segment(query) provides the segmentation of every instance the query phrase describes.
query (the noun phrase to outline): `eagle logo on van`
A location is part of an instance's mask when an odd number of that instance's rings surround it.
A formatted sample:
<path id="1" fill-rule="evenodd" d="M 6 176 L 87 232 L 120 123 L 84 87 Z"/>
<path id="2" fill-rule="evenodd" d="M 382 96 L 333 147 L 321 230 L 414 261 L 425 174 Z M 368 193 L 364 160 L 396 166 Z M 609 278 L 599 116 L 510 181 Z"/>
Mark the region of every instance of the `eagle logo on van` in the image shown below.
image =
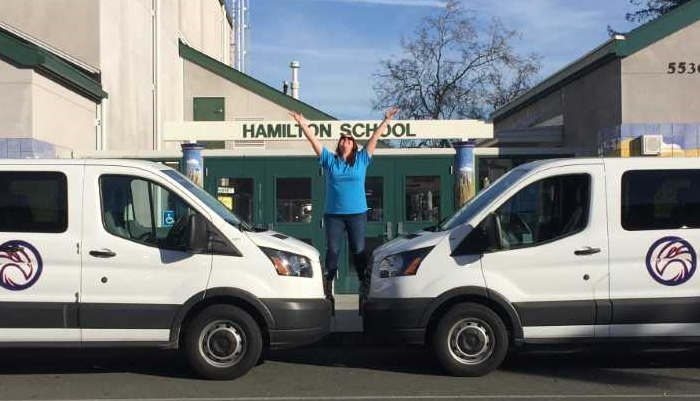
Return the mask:
<path id="1" fill-rule="evenodd" d="M 682 284 L 689 280 L 695 272 L 697 263 L 697 256 L 695 251 L 688 241 L 676 236 L 669 236 L 657 240 L 650 248 L 646 257 L 646 263 L 647 269 L 653 279 L 662 284 L 668 286 L 674 286 Z"/>
<path id="2" fill-rule="evenodd" d="M 43 264 L 42 259 L 38 251 L 30 244 L 24 241 L 18 240 L 13 240 L 3 243 L 0 247 L 0 255 L 0 286 L 8 290 L 17 291 L 27 289 L 37 282 L 42 272 Z M 6 250 L 9 248 L 15 248 L 12 250 Z"/>

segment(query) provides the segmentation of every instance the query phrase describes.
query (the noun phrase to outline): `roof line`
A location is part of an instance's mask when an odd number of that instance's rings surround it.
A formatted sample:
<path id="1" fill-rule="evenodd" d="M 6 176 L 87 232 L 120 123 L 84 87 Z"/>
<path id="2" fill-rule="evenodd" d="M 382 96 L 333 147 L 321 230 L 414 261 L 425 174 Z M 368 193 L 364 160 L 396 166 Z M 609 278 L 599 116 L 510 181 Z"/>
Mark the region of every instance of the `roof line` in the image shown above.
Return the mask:
<path id="1" fill-rule="evenodd" d="M 191 62 L 225 79 L 250 91 L 288 110 L 293 110 L 301 112 L 307 119 L 314 120 L 336 120 L 336 118 L 306 103 L 287 95 L 272 87 L 217 60 L 187 45 L 180 39 L 179 46 L 179 53 L 182 58 Z"/>
<path id="2" fill-rule="evenodd" d="M 1 58 L 20 68 L 31 68 L 86 97 L 96 102 L 100 102 L 102 98 L 107 98 L 108 94 L 102 88 L 98 76 L 68 61 L 56 54 L 14 34 L 0 27 L 0 58 Z"/>
<path id="3" fill-rule="evenodd" d="M 693 23 L 700 20 L 700 0 L 693 0 L 661 16 L 638 27 L 624 35 L 616 35 L 578 59 L 559 70 L 542 81 L 507 104 L 491 113 L 490 120 L 505 118 L 564 86 L 570 82 L 614 59 L 623 58 L 639 51 Z"/>

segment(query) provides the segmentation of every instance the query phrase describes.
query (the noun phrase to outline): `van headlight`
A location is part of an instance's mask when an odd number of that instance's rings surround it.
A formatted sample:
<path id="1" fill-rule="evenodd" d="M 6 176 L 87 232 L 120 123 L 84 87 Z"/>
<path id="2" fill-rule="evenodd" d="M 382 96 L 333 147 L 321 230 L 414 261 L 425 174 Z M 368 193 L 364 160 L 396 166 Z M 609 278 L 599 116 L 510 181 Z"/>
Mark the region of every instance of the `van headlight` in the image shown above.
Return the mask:
<path id="1" fill-rule="evenodd" d="M 379 272 L 381 278 L 416 275 L 417 271 L 425 257 L 434 247 L 426 247 L 388 256 L 383 259 L 380 263 Z"/>
<path id="2" fill-rule="evenodd" d="M 277 273 L 282 276 L 310 277 L 314 276 L 310 259 L 304 256 L 292 253 L 270 248 L 261 247 L 261 249 L 270 259 Z"/>

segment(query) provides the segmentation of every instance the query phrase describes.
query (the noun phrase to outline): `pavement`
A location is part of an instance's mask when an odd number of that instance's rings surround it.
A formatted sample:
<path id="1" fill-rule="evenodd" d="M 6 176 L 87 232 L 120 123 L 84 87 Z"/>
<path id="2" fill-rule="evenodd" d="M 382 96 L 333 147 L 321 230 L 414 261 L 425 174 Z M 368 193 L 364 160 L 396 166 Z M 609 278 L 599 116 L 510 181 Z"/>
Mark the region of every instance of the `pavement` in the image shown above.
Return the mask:
<path id="1" fill-rule="evenodd" d="M 0 357 L 0 400 L 159 400 L 215 401 L 360 400 L 631 400 L 675 400 L 700 399 L 700 350 L 691 348 L 659 349 L 653 348 L 634 350 L 619 346 L 605 349 L 531 350 L 510 354 L 501 368 L 482 378 L 459 378 L 446 376 L 427 349 L 406 347 L 312 347 L 272 352 L 248 374 L 234 381 L 208 381 L 195 379 L 178 351 L 159 350 L 4 350 Z"/>
<path id="2" fill-rule="evenodd" d="M 357 294 L 335 294 L 335 314 L 332 320 L 331 329 L 332 332 L 342 333 L 361 332 L 363 331 L 362 319 L 359 313 L 359 298 Z"/>

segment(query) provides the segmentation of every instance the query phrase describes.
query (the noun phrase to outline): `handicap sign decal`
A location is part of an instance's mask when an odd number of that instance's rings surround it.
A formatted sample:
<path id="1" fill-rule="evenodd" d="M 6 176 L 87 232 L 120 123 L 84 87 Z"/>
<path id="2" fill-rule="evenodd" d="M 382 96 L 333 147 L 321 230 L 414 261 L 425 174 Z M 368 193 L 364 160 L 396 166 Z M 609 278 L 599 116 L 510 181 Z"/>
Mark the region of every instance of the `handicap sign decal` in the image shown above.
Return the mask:
<path id="1" fill-rule="evenodd" d="M 175 223 L 175 212 L 170 210 L 165 210 L 167 211 L 163 211 L 163 225 L 166 227 L 170 227 L 174 225 Z"/>

